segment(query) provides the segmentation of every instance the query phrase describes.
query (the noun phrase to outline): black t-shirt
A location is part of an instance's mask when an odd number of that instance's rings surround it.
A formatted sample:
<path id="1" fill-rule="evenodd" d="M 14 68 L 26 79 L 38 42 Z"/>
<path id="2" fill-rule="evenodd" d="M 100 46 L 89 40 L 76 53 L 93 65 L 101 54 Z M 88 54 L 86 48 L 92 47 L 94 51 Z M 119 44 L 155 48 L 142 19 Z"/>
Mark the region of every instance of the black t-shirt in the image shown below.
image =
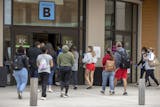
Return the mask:
<path id="1" fill-rule="evenodd" d="M 28 51 L 29 62 L 32 68 L 33 65 L 33 67 L 37 67 L 36 62 L 36 60 L 39 54 L 40 55 L 42 53 L 41 49 L 40 49 L 36 47 L 31 47 Z"/>

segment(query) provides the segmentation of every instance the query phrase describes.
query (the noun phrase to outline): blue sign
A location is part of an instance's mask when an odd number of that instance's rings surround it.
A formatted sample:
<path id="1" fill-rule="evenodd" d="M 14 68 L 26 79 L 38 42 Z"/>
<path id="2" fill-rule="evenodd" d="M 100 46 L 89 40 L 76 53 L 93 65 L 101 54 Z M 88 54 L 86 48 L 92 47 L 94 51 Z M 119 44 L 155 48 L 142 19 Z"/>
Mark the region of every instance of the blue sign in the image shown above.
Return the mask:
<path id="1" fill-rule="evenodd" d="M 42 20 L 55 20 L 55 3 L 53 2 L 40 2 L 39 7 L 39 19 Z"/>

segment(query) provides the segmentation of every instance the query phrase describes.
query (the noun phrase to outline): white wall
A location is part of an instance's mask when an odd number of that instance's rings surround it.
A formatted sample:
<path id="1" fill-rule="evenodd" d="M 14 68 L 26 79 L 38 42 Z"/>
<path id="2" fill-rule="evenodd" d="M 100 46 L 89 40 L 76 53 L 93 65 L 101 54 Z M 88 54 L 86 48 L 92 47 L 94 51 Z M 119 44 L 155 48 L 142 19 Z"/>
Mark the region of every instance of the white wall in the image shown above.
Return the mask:
<path id="1" fill-rule="evenodd" d="M 105 0 L 87 0 L 87 11 L 86 9 L 87 13 L 87 18 L 86 25 L 87 23 L 86 34 L 86 46 L 90 46 L 88 45 L 95 46 L 100 46 L 101 48 L 101 57 L 105 56 L 104 55 L 104 50 L 105 36 L 104 38 L 105 34 Z M 101 66 L 101 58 L 100 58 L 97 64 L 97 66 Z"/>

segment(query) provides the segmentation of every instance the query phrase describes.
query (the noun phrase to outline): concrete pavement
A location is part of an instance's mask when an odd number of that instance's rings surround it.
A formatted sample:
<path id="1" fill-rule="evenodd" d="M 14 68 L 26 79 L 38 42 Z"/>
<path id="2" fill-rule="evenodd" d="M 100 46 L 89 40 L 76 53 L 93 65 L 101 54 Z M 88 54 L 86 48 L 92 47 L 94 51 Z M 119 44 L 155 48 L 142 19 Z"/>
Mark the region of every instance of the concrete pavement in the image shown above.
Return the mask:
<path id="1" fill-rule="evenodd" d="M 100 94 L 101 87 L 99 87 L 97 86 L 90 90 L 84 89 L 87 87 L 83 86 L 79 86 L 78 90 L 76 90 L 70 89 L 69 94 L 70 97 L 68 98 L 60 98 L 60 91 L 59 87 L 53 86 L 54 92 L 52 93 L 47 93 L 47 100 L 43 101 L 40 100 L 41 94 L 39 92 L 38 107 L 160 107 L 160 88 L 152 87 L 146 89 L 146 105 L 144 106 L 139 106 L 138 103 L 138 87 L 133 86 L 129 86 L 128 89 L 128 96 L 122 96 L 123 89 L 122 87 L 118 87 L 116 88 L 116 92 L 114 96 L 110 96 L 108 92 L 109 90 L 107 87 L 106 94 L 107 95 L 104 95 Z M 1 88 L 0 89 L 0 107 L 29 107 L 29 94 L 30 96 L 29 90 L 29 86 L 23 94 L 23 98 L 22 100 L 18 100 L 17 98 L 16 87 L 14 86 L 9 86 L 11 87 Z"/>

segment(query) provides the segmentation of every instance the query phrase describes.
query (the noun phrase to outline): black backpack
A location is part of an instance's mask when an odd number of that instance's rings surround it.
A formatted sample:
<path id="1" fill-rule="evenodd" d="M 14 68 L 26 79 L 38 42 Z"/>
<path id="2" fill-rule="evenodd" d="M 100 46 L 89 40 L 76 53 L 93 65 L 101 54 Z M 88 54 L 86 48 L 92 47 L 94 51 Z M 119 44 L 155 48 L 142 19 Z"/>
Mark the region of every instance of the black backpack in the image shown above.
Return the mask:
<path id="1" fill-rule="evenodd" d="M 13 64 L 13 69 L 16 70 L 21 70 L 24 66 L 24 55 L 17 55 L 14 57 Z"/>
<path id="2" fill-rule="evenodd" d="M 120 65 L 119 67 L 123 69 L 127 69 L 130 68 L 130 59 L 126 51 L 122 52 L 116 51 L 120 54 L 121 58 Z"/>

